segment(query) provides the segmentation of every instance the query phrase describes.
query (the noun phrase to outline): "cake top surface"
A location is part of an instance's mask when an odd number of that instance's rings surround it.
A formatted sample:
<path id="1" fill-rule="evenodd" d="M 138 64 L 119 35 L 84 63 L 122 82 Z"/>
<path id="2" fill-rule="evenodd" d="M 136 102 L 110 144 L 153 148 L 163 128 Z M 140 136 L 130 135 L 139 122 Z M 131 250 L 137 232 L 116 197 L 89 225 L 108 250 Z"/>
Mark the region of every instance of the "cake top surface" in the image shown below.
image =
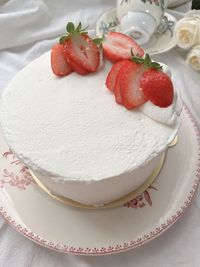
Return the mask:
<path id="1" fill-rule="evenodd" d="M 4 92 L 1 103 L 1 123 L 6 140 L 13 152 L 31 168 L 44 174 L 72 181 L 86 181 L 99 180 L 129 172 L 143 165 L 163 151 L 174 138 L 179 127 L 180 121 L 178 115 L 170 125 L 158 122 L 148 117 L 148 102 L 146 108 L 130 110 L 116 104 L 114 98 L 105 86 L 105 80 L 110 66 L 109 62 L 96 73 L 83 76 L 73 73 L 64 78 L 58 78 L 52 74 L 49 62 L 50 54 L 46 53 L 23 69 L 11 82 Z M 155 106 L 158 114 L 165 110 Z M 157 113 L 151 110 L 149 114 Z M 147 108 L 147 115 L 143 114 Z"/>

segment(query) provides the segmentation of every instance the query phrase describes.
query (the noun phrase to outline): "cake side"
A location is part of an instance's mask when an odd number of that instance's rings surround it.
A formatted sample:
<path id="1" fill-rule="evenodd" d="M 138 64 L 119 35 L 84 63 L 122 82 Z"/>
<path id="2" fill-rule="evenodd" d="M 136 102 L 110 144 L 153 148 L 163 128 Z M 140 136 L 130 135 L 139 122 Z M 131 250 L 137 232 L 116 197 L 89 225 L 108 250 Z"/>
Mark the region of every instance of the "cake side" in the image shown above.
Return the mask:
<path id="1" fill-rule="evenodd" d="M 63 197 L 75 201 L 84 205 L 91 206 L 101 206 L 108 203 L 115 201 L 128 194 L 133 192 L 145 183 L 148 179 L 152 179 L 151 176 L 155 170 L 157 170 L 160 165 L 162 155 L 159 155 L 150 161 L 144 166 L 130 172 L 125 173 L 118 176 L 96 181 L 91 183 L 70 183 L 66 180 L 62 180 L 52 179 L 52 177 L 41 175 L 41 173 L 36 171 L 35 170 L 34 175 L 52 194 L 58 197 Z M 154 180 L 157 177 L 153 177 Z"/>

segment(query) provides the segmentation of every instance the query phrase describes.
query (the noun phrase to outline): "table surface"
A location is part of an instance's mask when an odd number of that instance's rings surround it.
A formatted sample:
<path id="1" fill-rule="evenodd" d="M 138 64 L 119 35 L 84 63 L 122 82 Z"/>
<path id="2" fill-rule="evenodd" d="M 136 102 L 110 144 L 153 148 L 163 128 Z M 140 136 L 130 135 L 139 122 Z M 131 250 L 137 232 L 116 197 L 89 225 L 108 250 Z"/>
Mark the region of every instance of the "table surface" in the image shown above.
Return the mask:
<path id="1" fill-rule="evenodd" d="M 0 218 L 0 266 L 4 267 L 53 266 L 79 266 L 83 267 L 96 266 L 113 266 L 117 267 L 128 266 L 160 266 L 164 267 L 173 266 L 200 266 L 200 255 L 199 251 L 200 243 L 200 187 L 191 206 L 180 220 L 166 232 L 151 242 L 141 247 L 129 252 L 106 256 L 96 257 L 77 256 L 64 254 L 46 249 L 34 243 L 17 233 Z M 115 6 L 115 0 L 95 0 L 91 1 L 83 0 L 69 1 L 61 0 L 57 1 L 49 0 L 24 0 L 14 1 L 2 0 L 0 3 L 0 34 L 1 38 L 0 47 L 0 88 L 1 92 L 16 73 L 34 59 L 51 48 L 58 36 L 62 33 L 65 28 L 64 22 L 72 20 L 78 22 L 81 20 L 84 24 L 90 23 L 90 28 L 94 27 L 97 17 L 104 11 Z M 154 59 L 168 64 L 173 73 L 174 84 L 180 91 L 183 99 L 192 112 L 199 126 L 200 124 L 200 111 L 199 107 L 200 99 L 200 75 L 187 66 L 184 61 L 185 54 L 180 49 L 176 48 L 166 54 L 154 56 Z M 180 11 L 185 11 L 187 6 L 177 9 Z"/>

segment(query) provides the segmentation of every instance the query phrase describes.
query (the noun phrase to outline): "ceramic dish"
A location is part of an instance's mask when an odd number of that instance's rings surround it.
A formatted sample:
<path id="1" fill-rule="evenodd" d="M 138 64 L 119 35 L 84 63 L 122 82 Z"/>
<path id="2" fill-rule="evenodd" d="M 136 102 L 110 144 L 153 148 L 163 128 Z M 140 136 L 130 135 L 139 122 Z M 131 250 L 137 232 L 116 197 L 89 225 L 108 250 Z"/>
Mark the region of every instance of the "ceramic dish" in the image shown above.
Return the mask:
<path id="1" fill-rule="evenodd" d="M 166 12 L 165 11 L 164 18 L 166 21 L 164 28 L 165 29 L 162 29 L 163 34 L 156 34 L 155 36 L 155 40 L 154 40 L 144 47 L 146 53 L 148 53 L 152 55 L 166 52 L 170 50 L 176 46 L 176 42 L 173 33 L 174 27 L 176 22 L 177 22 L 176 18 L 172 15 Z M 120 31 L 120 28 L 119 21 L 116 14 L 116 9 L 112 9 L 102 14 L 102 16 L 97 20 L 96 25 L 96 34 L 101 37 L 104 33 L 105 35 L 109 32 L 112 31 Z"/>

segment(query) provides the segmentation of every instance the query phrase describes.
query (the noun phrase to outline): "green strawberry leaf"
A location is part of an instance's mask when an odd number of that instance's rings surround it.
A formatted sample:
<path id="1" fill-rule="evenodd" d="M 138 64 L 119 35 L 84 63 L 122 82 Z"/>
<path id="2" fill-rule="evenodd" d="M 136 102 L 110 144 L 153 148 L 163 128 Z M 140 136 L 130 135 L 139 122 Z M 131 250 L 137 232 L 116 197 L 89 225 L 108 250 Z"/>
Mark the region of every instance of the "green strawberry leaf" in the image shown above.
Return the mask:
<path id="1" fill-rule="evenodd" d="M 130 59 L 136 63 L 144 63 L 144 59 L 139 57 L 134 57 L 134 56 Z"/>
<path id="2" fill-rule="evenodd" d="M 85 28 L 81 29 L 81 32 L 83 32 L 88 29 L 89 25 L 88 24 Z"/>
<path id="3" fill-rule="evenodd" d="M 60 44 L 64 44 L 65 42 L 69 37 L 67 36 L 62 36 L 61 38 L 60 36 L 59 42 Z"/>
<path id="4" fill-rule="evenodd" d="M 149 68 L 153 68 L 158 70 L 162 70 L 162 66 L 158 63 L 157 62 L 153 62 L 149 54 L 147 53 L 144 58 L 134 56 L 134 54 L 132 48 L 131 49 L 131 61 L 132 61 L 138 64 L 143 64 Z"/>
<path id="5" fill-rule="evenodd" d="M 96 45 L 101 45 L 103 40 L 103 38 L 96 38 L 94 39 L 93 40 Z"/>
<path id="6" fill-rule="evenodd" d="M 148 53 L 145 55 L 144 63 L 147 64 L 149 64 L 151 61 L 152 63 L 152 61 Z"/>
<path id="7" fill-rule="evenodd" d="M 66 28 L 67 32 L 71 34 L 72 33 L 74 32 L 75 28 L 74 24 L 72 22 L 68 22 Z"/>
<path id="8" fill-rule="evenodd" d="M 81 30 L 82 25 L 80 21 L 78 25 L 79 26 L 77 26 L 75 31 L 78 32 L 82 31 Z"/>
<path id="9" fill-rule="evenodd" d="M 151 62 L 149 65 L 149 67 L 154 68 L 158 70 L 162 70 L 163 67 L 158 63 L 156 62 Z"/>

